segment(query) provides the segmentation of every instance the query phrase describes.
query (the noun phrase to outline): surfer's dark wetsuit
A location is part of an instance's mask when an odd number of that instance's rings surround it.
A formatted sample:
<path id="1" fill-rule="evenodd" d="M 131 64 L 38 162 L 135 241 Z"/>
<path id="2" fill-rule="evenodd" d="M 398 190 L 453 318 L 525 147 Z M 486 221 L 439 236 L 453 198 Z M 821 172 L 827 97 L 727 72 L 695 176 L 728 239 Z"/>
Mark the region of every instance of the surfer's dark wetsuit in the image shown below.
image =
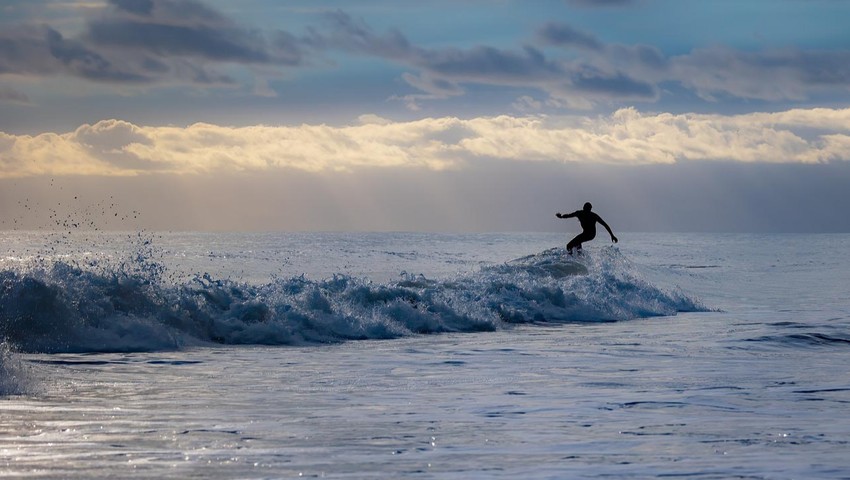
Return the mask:
<path id="1" fill-rule="evenodd" d="M 580 223 L 583 231 L 569 242 L 566 247 L 570 256 L 574 247 L 577 251 L 581 251 L 583 242 L 589 241 L 595 238 L 596 234 L 596 224 L 597 222 L 604 226 L 610 235 L 612 242 L 617 243 L 618 239 L 613 233 L 611 229 L 597 213 L 591 212 L 592 205 L 588 202 L 583 205 L 583 210 L 579 210 L 569 214 L 556 213 L 556 218 L 567 218 L 576 217 Z"/>

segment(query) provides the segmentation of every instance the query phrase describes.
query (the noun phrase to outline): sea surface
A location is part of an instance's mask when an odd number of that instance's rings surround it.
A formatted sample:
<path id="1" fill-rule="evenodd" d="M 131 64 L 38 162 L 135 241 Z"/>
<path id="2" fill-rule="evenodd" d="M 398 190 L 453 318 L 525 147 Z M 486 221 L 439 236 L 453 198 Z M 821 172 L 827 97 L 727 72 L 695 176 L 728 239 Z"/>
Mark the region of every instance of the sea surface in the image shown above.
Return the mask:
<path id="1" fill-rule="evenodd" d="M 612 246 L 602 234 L 574 259 L 562 250 L 568 234 L 536 233 L 474 234 L 376 233 L 108 233 L 73 231 L 59 232 L 0 232 L 0 478 L 128 478 L 563 479 L 567 478 L 834 479 L 850 477 L 850 234 L 645 234 L 617 232 L 621 243 Z"/>

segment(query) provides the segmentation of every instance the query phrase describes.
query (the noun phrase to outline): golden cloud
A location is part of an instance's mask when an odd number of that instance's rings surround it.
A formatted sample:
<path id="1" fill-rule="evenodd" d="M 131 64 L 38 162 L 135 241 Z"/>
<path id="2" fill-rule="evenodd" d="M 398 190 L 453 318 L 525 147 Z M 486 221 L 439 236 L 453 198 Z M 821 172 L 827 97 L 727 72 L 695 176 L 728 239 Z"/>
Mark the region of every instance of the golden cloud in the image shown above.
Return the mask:
<path id="1" fill-rule="evenodd" d="M 436 170 L 461 168 L 469 162 L 496 159 L 519 162 L 534 161 L 595 163 L 633 165 L 718 160 L 744 162 L 811 163 L 850 160 L 850 109 L 798 109 L 781 112 L 726 115 L 643 113 L 629 107 L 601 117 L 496 116 L 465 119 L 446 117 L 396 123 L 373 115 L 362 115 L 357 124 L 344 126 L 314 125 L 233 127 L 199 123 L 184 127 L 162 126 L 139 126 L 121 120 L 105 120 L 64 134 L 12 135 L 0 132 L 0 178 L 46 175 L 139 175 L 149 173 L 186 174 L 231 171 L 255 171 L 290 168 L 313 172 L 348 171 L 363 168 L 420 168 Z"/>

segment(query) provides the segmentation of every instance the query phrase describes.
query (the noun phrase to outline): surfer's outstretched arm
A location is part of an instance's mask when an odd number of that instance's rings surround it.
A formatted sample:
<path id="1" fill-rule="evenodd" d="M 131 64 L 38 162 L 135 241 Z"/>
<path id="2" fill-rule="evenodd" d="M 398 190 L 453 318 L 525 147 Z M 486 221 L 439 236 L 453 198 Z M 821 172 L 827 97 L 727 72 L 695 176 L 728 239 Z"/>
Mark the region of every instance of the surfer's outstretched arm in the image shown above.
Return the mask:
<path id="1" fill-rule="evenodd" d="M 608 232 L 611 237 L 612 242 L 614 243 L 618 243 L 618 239 L 617 238 L 613 233 L 611 229 L 607 223 L 599 217 L 598 221 Z"/>
<path id="2" fill-rule="evenodd" d="M 556 217 L 559 218 L 568 218 L 575 217 L 577 212 L 573 212 L 573 213 L 566 214 L 556 213 Z"/>

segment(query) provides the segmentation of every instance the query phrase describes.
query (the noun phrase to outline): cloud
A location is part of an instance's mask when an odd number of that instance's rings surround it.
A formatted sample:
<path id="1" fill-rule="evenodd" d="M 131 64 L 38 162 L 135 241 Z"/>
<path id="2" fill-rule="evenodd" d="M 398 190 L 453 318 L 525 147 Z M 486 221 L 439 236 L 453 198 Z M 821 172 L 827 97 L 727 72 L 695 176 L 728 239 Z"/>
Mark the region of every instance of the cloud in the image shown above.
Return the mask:
<path id="1" fill-rule="evenodd" d="M 223 62 L 232 62 L 252 64 L 272 63 L 272 57 L 265 40 L 260 34 L 239 27 L 235 23 L 202 4 L 194 1 L 152 0 L 137 1 L 121 0 L 112 0 L 113 9 L 108 9 L 100 16 L 90 19 L 84 37 L 92 44 L 105 48 L 133 51 L 159 58 L 181 57 Z"/>
<path id="2" fill-rule="evenodd" d="M 366 114 L 358 116 L 358 121 L 362 124 L 389 125 L 393 123 L 390 119 L 384 118 L 374 114 Z"/>
<path id="3" fill-rule="evenodd" d="M 539 111 L 543 107 L 542 103 L 527 95 L 524 95 L 517 98 L 511 106 L 516 110 L 522 112 Z"/>
<path id="4" fill-rule="evenodd" d="M 452 81 L 439 78 L 435 78 L 427 74 L 423 74 L 418 76 L 410 73 L 404 73 L 401 78 L 408 84 L 425 93 L 390 97 L 391 100 L 398 99 L 403 100 L 409 109 L 415 111 L 419 110 L 419 102 L 425 100 L 445 99 L 450 97 L 463 95 L 465 92 L 458 84 Z"/>
<path id="5" fill-rule="evenodd" d="M 696 49 L 683 55 L 666 56 L 657 48 L 646 45 L 630 45 L 602 42 L 592 35 L 562 23 L 548 23 L 537 30 L 538 40 L 547 45 L 559 47 L 580 55 L 565 69 L 571 72 L 572 81 L 555 92 L 555 97 L 588 94 L 590 100 L 625 98 L 637 100 L 654 100 L 658 98 L 659 86 L 667 82 L 677 83 L 694 92 L 703 99 L 714 102 L 720 96 L 769 101 L 803 100 L 821 92 L 846 92 L 850 86 L 850 50 L 804 50 L 792 48 L 752 51 L 741 51 L 722 46 Z M 597 72 L 587 76 L 583 72 Z"/>
<path id="6" fill-rule="evenodd" d="M 375 33 L 364 21 L 355 19 L 341 10 L 326 14 L 327 24 L 325 30 L 313 30 L 309 40 L 312 46 L 326 49 L 331 48 L 393 60 L 421 69 L 431 78 L 455 83 L 459 81 L 477 81 L 495 84 L 512 84 L 517 81 L 526 82 L 531 78 L 539 79 L 543 76 L 553 76 L 563 73 L 555 64 L 549 63 L 541 53 L 532 47 L 527 47 L 520 51 L 503 50 L 487 46 L 478 46 L 467 49 L 450 48 L 430 49 L 415 46 L 399 31 L 391 30 L 383 34 Z"/>
<path id="7" fill-rule="evenodd" d="M 0 74 L 47 75 L 58 73 L 63 70 L 61 59 L 54 56 L 48 44 L 48 39 L 51 33 L 59 34 L 47 26 L 19 25 L 0 30 Z M 54 44 L 57 40 L 54 34 Z"/>
<path id="8" fill-rule="evenodd" d="M 46 32 L 46 45 L 50 55 L 62 65 L 66 71 L 89 80 L 98 81 L 130 83 L 142 83 L 151 80 L 145 74 L 120 67 L 104 56 L 78 41 L 65 39 L 58 31 L 48 28 Z"/>
<path id="9" fill-rule="evenodd" d="M 403 75 L 405 82 L 425 93 L 393 97 L 405 100 L 410 108 L 416 110 L 421 100 L 444 99 L 464 93 L 463 84 L 489 85 L 519 88 L 533 88 L 546 92 L 571 107 L 589 107 L 593 101 L 605 100 L 656 99 L 657 91 L 652 83 L 631 77 L 630 73 L 613 67 L 610 61 L 605 66 L 547 58 L 543 52 L 534 46 L 526 45 L 518 49 L 504 49 L 481 45 L 463 49 L 454 47 L 424 48 L 412 44 L 401 32 L 394 30 L 381 34 L 375 32 L 364 22 L 353 18 L 344 12 L 338 11 L 327 14 L 328 23 L 324 30 L 313 30 L 308 41 L 314 48 L 343 50 L 347 52 L 384 58 L 418 70 L 417 74 L 407 73 Z M 559 24 L 549 23 L 538 34 L 545 44 L 578 45 L 591 50 L 601 49 L 605 46 L 590 35 Z"/>
<path id="10" fill-rule="evenodd" d="M 11 87 L 0 85 L 0 102 L 18 103 L 19 104 L 26 105 L 30 103 L 30 101 L 27 95 Z"/>
<path id="11" fill-rule="evenodd" d="M 34 75 L 41 76 L 68 75 L 95 82 L 118 84 L 189 84 L 203 86 L 233 86 L 238 82 L 215 69 L 235 64 L 250 68 L 299 66 L 305 62 L 300 39 L 286 32 L 272 32 L 268 37 L 261 32 L 243 27 L 204 4 L 193 0 L 113 0 L 89 15 L 81 33 L 74 37 L 67 37 L 51 26 L 22 24 L 0 31 L 0 74 Z"/>
<path id="12" fill-rule="evenodd" d="M 541 42 L 547 45 L 582 48 L 596 51 L 603 49 L 603 45 L 594 35 L 580 31 L 568 25 L 553 22 L 549 22 L 538 29 L 537 35 Z"/>
<path id="13" fill-rule="evenodd" d="M 314 48 L 321 49 L 336 48 L 349 51 L 363 53 L 385 58 L 396 59 L 403 59 L 412 54 L 418 55 L 421 50 L 413 46 L 400 31 L 393 29 L 382 35 L 376 34 L 364 21 L 356 19 L 343 11 L 339 10 L 324 14 L 326 24 L 320 29 L 314 27 L 304 41 Z"/>
<path id="14" fill-rule="evenodd" d="M 645 100 L 654 98 L 657 92 L 655 86 L 651 83 L 635 79 L 621 72 L 613 72 L 609 73 L 593 69 L 587 69 L 576 73 L 567 91 L 574 91 L 589 97 L 609 97 L 615 94 L 619 99 L 640 99 Z"/>
<path id="15" fill-rule="evenodd" d="M 447 98 L 464 93 L 463 85 L 472 84 L 537 89 L 550 96 L 550 104 L 578 108 L 589 108 L 600 102 L 635 101 L 653 102 L 660 98 L 662 84 L 677 83 L 709 101 L 714 101 L 718 95 L 767 101 L 802 100 L 823 92 L 846 92 L 850 85 L 850 50 L 804 50 L 792 48 L 755 51 L 741 51 L 721 46 L 697 49 L 682 55 L 668 56 L 652 45 L 605 43 L 594 35 L 561 22 L 548 22 L 537 29 L 535 39 L 538 44 L 568 54 L 564 57 L 528 44 L 517 49 L 505 49 L 482 45 L 462 49 L 453 47 L 425 48 L 415 45 L 396 29 L 377 34 L 366 23 L 340 11 L 327 14 L 328 23 L 323 30 L 312 30 L 309 43 L 315 48 L 340 50 L 387 59 L 419 71 L 403 75 L 407 83 L 425 93 L 402 96 L 413 109 L 417 108 L 419 100 Z M 628 5 L 635 2 L 619 1 L 574 2 L 598 6 Z"/>
<path id="16" fill-rule="evenodd" d="M 788 49 L 753 52 L 743 52 L 724 47 L 693 50 L 690 54 L 670 58 L 670 78 L 695 91 L 702 97 L 709 100 L 715 100 L 715 95 L 723 94 L 743 98 L 765 100 L 804 100 L 815 92 L 832 90 L 847 91 L 850 87 L 850 50 L 820 51 L 807 51 L 796 49 Z"/>
<path id="17" fill-rule="evenodd" d="M 73 142 L 86 149 L 90 155 L 102 162 L 123 171 L 141 171 L 162 169 L 162 163 L 145 160 L 135 155 L 129 147 L 133 145 L 147 146 L 152 145 L 152 141 L 141 128 L 127 122 L 115 120 L 100 121 L 94 125 L 84 125 L 78 128 L 72 136 Z"/>
<path id="18" fill-rule="evenodd" d="M 346 126 L 311 125 L 230 127 L 200 123 L 184 127 L 149 127 L 116 120 L 102 121 L 65 134 L 47 133 L 33 136 L 0 134 L 0 178 L 46 175 L 101 175 L 186 174 L 270 171 L 292 169 L 315 173 L 367 169 L 463 169 L 470 165 L 495 160 L 517 163 L 530 162 L 623 165 L 640 165 L 706 161 L 761 163 L 825 163 L 850 161 L 850 109 L 798 109 L 775 113 L 758 113 L 730 116 L 694 114 L 644 114 L 630 107 L 603 117 L 498 116 L 461 119 L 450 117 L 395 122 L 373 115 L 361 116 L 357 124 Z"/>
<path id="19" fill-rule="evenodd" d="M 73 76 L 93 82 L 125 85 L 189 85 L 201 88 L 241 86 L 257 95 L 275 96 L 268 79 L 283 77 L 285 70 L 334 63 L 320 57 L 338 52 L 378 58 L 407 69 L 400 77 L 412 91 L 386 93 L 415 111 L 426 101 L 444 100 L 468 94 L 475 87 L 490 86 L 511 89 L 510 98 L 525 96 L 546 107 L 588 109 L 600 105 L 658 101 L 673 83 L 710 102 L 727 97 L 763 101 L 799 101 L 825 94 L 845 94 L 850 86 L 850 49 L 812 50 L 793 48 L 745 51 L 722 46 L 699 48 L 680 55 L 668 55 L 652 45 L 609 43 L 592 33 L 562 22 L 549 21 L 534 31 L 529 43 L 507 48 L 485 45 L 425 47 L 414 43 L 399 29 L 375 30 L 362 20 L 342 11 L 326 12 L 323 23 L 307 27 L 301 36 L 285 31 L 262 31 L 238 23 L 205 3 L 193 0 L 111 0 L 99 9 L 89 8 L 79 35 L 67 35 L 50 26 L 19 23 L 0 31 L 0 75 L 37 76 Z M 580 6 L 627 6 L 638 2 L 606 0 L 568 2 Z"/>

